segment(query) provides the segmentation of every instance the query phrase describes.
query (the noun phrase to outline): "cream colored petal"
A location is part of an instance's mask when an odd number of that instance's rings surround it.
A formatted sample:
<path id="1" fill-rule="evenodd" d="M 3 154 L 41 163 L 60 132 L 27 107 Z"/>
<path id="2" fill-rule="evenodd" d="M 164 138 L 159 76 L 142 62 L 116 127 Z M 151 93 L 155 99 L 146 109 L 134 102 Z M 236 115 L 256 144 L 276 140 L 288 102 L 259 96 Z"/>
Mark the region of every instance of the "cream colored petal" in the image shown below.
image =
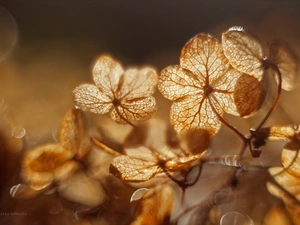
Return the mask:
<path id="1" fill-rule="evenodd" d="M 300 73 L 299 68 L 299 60 L 298 58 L 292 50 L 285 44 L 281 42 L 275 41 L 274 41 L 270 44 L 269 49 L 269 59 L 270 63 L 276 65 L 279 70 L 281 74 L 282 82 L 282 89 L 289 91 L 293 90 L 297 83 L 299 78 Z M 278 81 L 277 76 L 275 76 L 275 77 L 278 83 Z"/>
<path id="2" fill-rule="evenodd" d="M 210 104 L 207 99 L 203 99 L 203 96 L 199 95 L 192 95 L 174 102 L 171 107 L 171 113 L 170 115 L 171 119 L 171 123 L 176 131 L 179 132 L 191 129 L 200 128 L 207 129 L 210 135 L 215 135 L 222 125 L 213 111 Z"/>
<path id="3" fill-rule="evenodd" d="M 179 66 L 169 66 L 162 70 L 160 77 L 159 76 L 158 88 L 164 97 L 170 100 L 176 100 L 187 95 L 191 95 L 196 94 L 199 92 L 203 92 L 202 88 L 205 84 L 203 77 L 199 77 L 197 78 L 194 74 L 189 71 L 184 69 Z"/>
<path id="4" fill-rule="evenodd" d="M 228 61 L 223 52 L 222 46 L 219 43 L 217 39 L 208 34 L 200 33 L 191 39 L 183 48 L 181 52 L 180 61 L 181 67 L 190 71 L 196 75 L 200 81 L 206 80 L 210 83 L 217 79 L 228 69 L 229 65 Z"/>
<path id="5" fill-rule="evenodd" d="M 120 81 L 121 80 L 124 73 L 124 71 L 120 64 L 109 56 L 100 56 L 97 60 L 94 66 L 93 71 L 93 78 L 96 85 L 99 89 L 102 92 L 110 96 L 112 96 L 114 92 L 115 93 L 118 88 Z"/>
<path id="6" fill-rule="evenodd" d="M 65 198 L 73 202 L 76 202 L 87 206 L 94 207 L 95 207 L 103 203 L 106 197 L 106 194 L 103 189 L 99 181 L 87 176 L 84 172 L 80 171 L 78 171 L 66 179 L 61 181 L 58 186 L 57 189 L 60 195 Z"/>
<path id="7" fill-rule="evenodd" d="M 100 92 L 98 88 L 96 86 L 88 84 L 84 84 L 75 88 L 73 92 L 74 99 L 75 103 L 80 107 L 81 110 L 88 111 L 99 114 L 103 114 L 109 112 L 109 111 L 112 106 L 112 98 L 107 96 L 106 93 Z"/>
<path id="8" fill-rule="evenodd" d="M 261 81 L 264 72 L 263 61 L 263 51 L 262 47 L 258 41 L 258 40 L 248 33 L 241 27 L 232 27 L 226 32 L 222 34 L 222 44 L 224 51 L 225 56 L 227 57 L 230 63 L 233 67 L 241 72 L 248 74 L 253 76 L 260 81 Z"/>
<path id="9" fill-rule="evenodd" d="M 156 111 L 157 108 L 155 99 L 151 96 L 149 97 L 140 99 L 136 99 L 129 101 L 121 102 L 121 105 L 116 108 L 112 111 L 110 115 L 113 120 L 123 123 L 127 121 L 133 122 L 134 121 L 142 121 L 148 119 L 153 116 Z"/>
<path id="10" fill-rule="evenodd" d="M 126 181 L 136 181 L 134 182 L 142 181 L 146 181 L 152 178 L 157 174 L 162 172 L 162 169 L 157 165 L 157 161 L 150 161 L 139 159 L 133 157 L 127 156 L 123 155 L 125 156 L 121 156 L 114 158 L 110 166 L 110 173 L 119 178 Z"/>
<path id="11" fill-rule="evenodd" d="M 117 95 L 119 99 L 124 99 L 129 100 L 139 98 L 147 97 L 153 94 L 155 91 L 157 84 L 158 79 L 156 71 L 153 68 L 147 67 L 140 70 L 136 69 L 129 69 L 125 71 L 124 78 L 122 85 L 121 85 L 119 90 L 117 90 Z"/>
<path id="12" fill-rule="evenodd" d="M 69 160 L 55 170 L 54 177 L 55 180 L 60 181 L 66 179 L 70 176 L 77 170 L 81 167 L 79 163 L 73 160 Z"/>

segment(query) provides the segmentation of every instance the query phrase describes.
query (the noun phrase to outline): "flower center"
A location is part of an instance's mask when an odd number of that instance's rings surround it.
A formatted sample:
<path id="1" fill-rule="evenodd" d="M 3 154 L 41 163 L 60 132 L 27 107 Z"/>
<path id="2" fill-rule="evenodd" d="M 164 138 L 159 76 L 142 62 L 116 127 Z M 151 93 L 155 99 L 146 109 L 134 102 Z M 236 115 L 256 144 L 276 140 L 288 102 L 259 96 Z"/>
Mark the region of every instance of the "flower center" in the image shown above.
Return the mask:
<path id="1" fill-rule="evenodd" d="M 120 101 L 117 99 L 113 99 L 112 103 L 114 106 L 115 107 L 121 106 L 120 105 Z"/>
<path id="2" fill-rule="evenodd" d="M 207 85 L 205 85 L 204 88 L 204 96 L 207 97 L 213 92 L 213 88 L 211 86 Z"/>

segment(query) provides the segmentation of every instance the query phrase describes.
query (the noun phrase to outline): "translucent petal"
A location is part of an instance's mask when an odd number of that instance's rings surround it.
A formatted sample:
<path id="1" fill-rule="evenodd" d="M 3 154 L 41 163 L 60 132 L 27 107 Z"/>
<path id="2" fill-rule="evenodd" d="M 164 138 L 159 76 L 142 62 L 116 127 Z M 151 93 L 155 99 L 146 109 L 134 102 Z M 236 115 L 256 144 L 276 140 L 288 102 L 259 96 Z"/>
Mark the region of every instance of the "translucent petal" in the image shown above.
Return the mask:
<path id="1" fill-rule="evenodd" d="M 293 51 L 285 44 L 281 42 L 275 41 L 274 41 L 270 44 L 269 49 L 269 59 L 270 63 L 276 65 L 279 70 L 281 74 L 282 80 L 282 88 L 287 91 L 289 91 L 293 90 L 300 73 L 299 68 L 299 60 Z M 275 76 L 275 77 L 277 81 L 277 76 Z"/>
<path id="2" fill-rule="evenodd" d="M 123 84 L 119 90 L 117 90 L 117 95 L 119 99 L 125 98 L 123 99 L 129 100 L 138 98 L 147 97 L 153 94 L 155 91 L 157 84 L 157 80 L 158 80 L 156 71 L 152 68 L 144 68 L 140 70 L 134 69 L 129 69 L 125 71 Z"/>
<path id="3" fill-rule="evenodd" d="M 142 121 L 148 119 L 153 116 L 156 111 L 157 108 L 155 99 L 151 96 L 149 97 L 139 99 L 135 99 L 131 101 L 125 101 L 123 102 L 113 110 L 112 111 L 110 115 L 112 119 L 118 122 L 124 123 L 124 121 Z"/>
<path id="4" fill-rule="evenodd" d="M 81 110 L 74 108 L 73 108 L 67 112 L 61 124 L 58 133 L 59 142 L 66 152 L 67 151 L 73 152 L 74 156 L 76 154 L 82 155 L 91 148 L 91 144 L 89 136 L 87 132 L 86 131 L 85 123 Z"/>
<path id="5" fill-rule="evenodd" d="M 291 174 L 292 174 L 300 179 L 300 153 L 299 151 L 300 147 L 299 143 L 295 142 L 289 142 L 291 143 L 287 143 L 282 151 L 281 160 L 283 167 L 288 170 L 286 171 Z"/>
<path id="6" fill-rule="evenodd" d="M 156 161 L 149 161 L 135 158 L 128 156 L 123 155 L 113 159 L 112 163 L 111 163 L 109 171 L 115 176 L 123 180 L 128 181 L 146 181 L 152 178 L 157 174 L 162 172 L 162 169 L 158 166 Z"/>
<path id="7" fill-rule="evenodd" d="M 181 132 L 179 137 L 180 139 L 180 145 L 182 149 L 186 149 L 187 151 L 193 155 L 195 155 L 203 152 L 203 151 L 208 149 L 210 142 L 210 135 L 206 129 L 200 129 L 202 128 L 198 129 L 191 129 L 184 132 Z"/>
<path id="8" fill-rule="evenodd" d="M 176 100 L 181 97 L 183 97 L 187 95 L 197 94 L 197 93 L 202 91 L 202 87 L 204 86 L 204 80 L 201 80 L 202 77 L 197 78 L 194 74 L 189 71 L 184 69 L 179 66 L 170 66 L 164 69 L 163 69 L 159 78 L 158 88 L 164 97 L 170 100 Z"/>
<path id="9" fill-rule="evenodd" d="M 99 89 L 102 92 L 110 96 L 111 96 L 116 92 L 119 87 L 120 83 L 120 80 L 124 73 L 124 71 L 120 64 L 109 56 L 100 56 L 96 62 L 93 69 L 93 78 L 96 85 Z"/>
<path id="10" fill-rule="evenodd" d="M 228 69 L 229 65 L 227 58 L 224 56 L 222 47 L 219 43 L 218 40 L 208 34 L 201 33 L 191 39 L 183 48 L 181 52 L 180 60 L 180 64 L 183 68 L 188 70 L 194 73 L 198 78 L 200 82 L 204 80 L 208 81 L 207 83 L 212 82 L 224 73 Z"/>
<path id="11" fill-rule="evenodd" d="M 222 34 L 222 44 L 224 51 L 225 56 L 227 57 L 230 63 L 233 67 L 241 72 L 248 74 L 254 77 L 260 81 L 262 78 L 264 72 L 263 63 L 263 51 L 262 47 L 258 41 L 258 40 L 248 33 L 241 27 L 233 27 L 226 32 Z"/>
<path id="12" fill-rule="evenodd" d="M 214 113 L 212 108 L 207 99 L 205 99 L 200 95 L 192 95 L 194 96 L 189 96 L 185 98 L 175 101 L 171 107 L 171 123 L 174 127 L 174 129 L 178 132 L 184 131 L 189 129 L 200 128 L 207 129 L 210 135 L 214 135 L 220 128 L 221 124 L 217 117 Z"/>
<path id="13" fill-rule="evenodd" d="M 239 116 L 239 112 L 237 111 L 237 107 L 235 103 L 234 96 L 234 91 L 236 87 L 237 83 L 237 81 L 242 75 L 243 74 L 234 69 L 230 69 L 222 76 L 218 79 L 212 84 L 213 88 L 212 98 L 214 103 L 214 105 L 218 105 L 221 109 L 230 114 L 237 116 Z"/>
<path id="14" fill-rule="evenodd" d="M 193 162 L 201 158 L 205 153 L 205 151 L 199 154 L 186 156 L 184 157 L 178 157 L 171 159 L 173 160 L 168 160 L 165 165 L 167 171 L 188 171 L 188 170 Z"/>
<path id="15" fill-rule="evenodd" d="M 105 94 L 99 91 L 99 90 L 96 86 L 89 84 L 82 84 L 74 89 L 73 94 L 75 103 L 83 110 L 85 111 L 89 111 L 94 113 L 103 114 L 109 112 L 109 111 L 112 106 L 112 98 L 109 97 Z"/>
<path id="16" fill-rule="evenodd" d="M 270 173 L 278 184 L 279 184 L 286 190 L 294 196 L 299 200 L 300 200 L 300 179 L 291 174 L 286 171 L 281 167 L 273 167 L 269 169 L 269 171 Z"/>

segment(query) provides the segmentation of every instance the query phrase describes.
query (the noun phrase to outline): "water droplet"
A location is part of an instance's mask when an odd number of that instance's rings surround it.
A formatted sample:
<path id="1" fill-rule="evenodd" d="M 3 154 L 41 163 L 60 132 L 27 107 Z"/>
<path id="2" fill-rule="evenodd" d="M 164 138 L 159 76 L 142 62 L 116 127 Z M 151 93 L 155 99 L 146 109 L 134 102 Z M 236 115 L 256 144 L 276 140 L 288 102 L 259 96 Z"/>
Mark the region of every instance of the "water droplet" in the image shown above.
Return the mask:
<path id="1" fill-rule="evenodd" d="M 17 42 L 18 36 L 18 27 L 14 18 L 13 17 L 4 7 L 0 6 L 0 34 L 1 32 L 0 41 L 0 62 L 1 62 L 8 58 L 8 57 L 11 53 Z"/>
<path id="2" fill-rule="evenodd" d="M 229 212 L 223 215 L 220 220 L 220 225 L 254 225 L 254 223 L 252 219 L 247 215 L 245 215 L 235 211 L 231 211 L 233 212 Z"/>
<path id="3" fill-rule="evenodd" d="M 10 191 L 10 195 L 13 197 L 15 197 L 18 192 L 19 192 L 22 187 L 22 185 L 20 184 L 16 184 L 18 185 L 13 185 L 15 186 L 11 187 Z"/>
<path id="4" fill-rule="evenodd" d="M 13 128 L 11 132 L 11 135 L 16 138 L 22 138 L 26 135 L 26 131 L 24 127 L 20 126 L 17 126 Z"/>
<path id="5" fill-rule="evenodd" d="M 56 143 L 57 141 L 58 143 L 58 137 L 57 139 L 58 134 L 58 130 L 57 129 L 53 129 L 55 130 L 52 130 L 52 136 Z"/>
<path id="6" fill-rule="evenodd" d="M 149 190 L 148 188 L 141 188 L 137 190 L 132 194 L 132 195 L 130 199 L 130 202 L 135 201 L 136 201 L 142 198 L 145 193 L 145 192 Z"/>

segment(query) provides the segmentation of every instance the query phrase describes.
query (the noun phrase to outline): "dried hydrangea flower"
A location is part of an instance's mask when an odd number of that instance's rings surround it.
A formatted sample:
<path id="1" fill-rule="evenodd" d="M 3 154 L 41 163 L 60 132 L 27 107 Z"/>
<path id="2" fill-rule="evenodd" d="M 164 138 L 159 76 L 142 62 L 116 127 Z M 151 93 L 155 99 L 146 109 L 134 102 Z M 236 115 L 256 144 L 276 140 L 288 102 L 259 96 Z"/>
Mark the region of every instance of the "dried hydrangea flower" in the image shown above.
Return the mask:
<path id="1" fill-rule="evenodd" d="M 91 148 L 91 144 L 85 130 L 82 117 L 80 110 L 73 108 L 67 112 L 62 122 L 58 133 L 59 135 L 59 143 L 51 143 L 39 146 L 26 153 L 22 161 L 22 177 L 31 188 L 38 190 L 45 188 L 54 182 L 64 180 L 80 167 L 79 163 L 73 160 L 75 156 L 80 157 L 86 154 Z"/>
<path id="2" fill-rule="evenodd" d="M 254 36 L 247 32 L 243 27 L 236 26 L 231 28 L 226 32 L 222 34 L 222 44 L 225 56 L 227 57 L 231 65 L 236 69 L 242 72 L 250 75 L 261 81 L 263 78 L 264 73 L 266 69 L 271 68 L 271 72 L 280 73 L 281 80 L 281 85 L 283 89 L 289 91 L 293 89 L 295 85 L 295 81 L 299 72 L 299 60 L 287 45 L 278 41 L 273 41 L 269 46 L 269 57 L 265 56 L 263 49 L 259 41 Z M 279 82 L 278 76 L 275 76 L 277 82 Z"/>
<path id="3" fill-rule="evenodd" d="M 209 136 L 202 133 L 204 137 L 199 139 L 198 150 L 195 155 L 191 151 L 195 151 L 196 146 L 193 142 L 190 152 L 189 144 L 185 143 L 186 149 L 181 148 L 180 143 L 174 140 L 174 136 L 171 136 L 168 126 L 161 121 L 152 121 L 154 120 L 148 122 L 150 123 L 140 125 L 135 128 L 124 143 L 124 150 L 125 154 L 115 157 L 111 163 L 110 168 L 110 173 L 119 178 L 126 181 L 139 182 L 146 181 L 156 176 L 166 173 L 169 175 L 173 173 L 183 172 L 183 173 L 188 171 L 194 163 L 201 159 L 205 153 L 209 143 Z"/>
<path id="4" fill-rule="evenodd" d="M 216 39 L 208 34 L 200 33 L 192 39 L 183 47 L 180 58 L 180 65 L 170 66 L 162 70 L 161 75 L 159 78 L 158 88 L 165 98 L 174 101 L 171 110 L 171 123 L 178 132 L 196 128 L 208 130 L 211 136 L 216 134 L 221 125 L 220 117 L 226 112 L 233 115 L 240 116 L 249 116 L 260 107 L 261 99 L 261 93 L 260 84 L 257 80 L 230 67 L 228 60 L 223 53 L 222 47 Z M 250 96 L 248 90 L 250 85 L 253 91 Z"/>
<path id="5" fill-rule="evenodd" d="M 99 114 L 104 114 L 109 112 L 113 106 L 113 108 L 110 114 L 112 119 L 118 122 L 131 124 L 135 121 L 140 121 L 148 119 L 156 112 L 156 100 L 151 96 L 155 91 L 157 83 L 157 76 L 156 71 L 152 68 L 146 67 L 139 70 L 132 68 L 124 71 L 120 64 L 108 56 L 101 56 L 96 63 L 93 70 L 93 79 L 96 85 L 88 84 L 77 86 L 73 92 L 74 96 L 74 100 L 79 107 L 83 110 Z"/>

